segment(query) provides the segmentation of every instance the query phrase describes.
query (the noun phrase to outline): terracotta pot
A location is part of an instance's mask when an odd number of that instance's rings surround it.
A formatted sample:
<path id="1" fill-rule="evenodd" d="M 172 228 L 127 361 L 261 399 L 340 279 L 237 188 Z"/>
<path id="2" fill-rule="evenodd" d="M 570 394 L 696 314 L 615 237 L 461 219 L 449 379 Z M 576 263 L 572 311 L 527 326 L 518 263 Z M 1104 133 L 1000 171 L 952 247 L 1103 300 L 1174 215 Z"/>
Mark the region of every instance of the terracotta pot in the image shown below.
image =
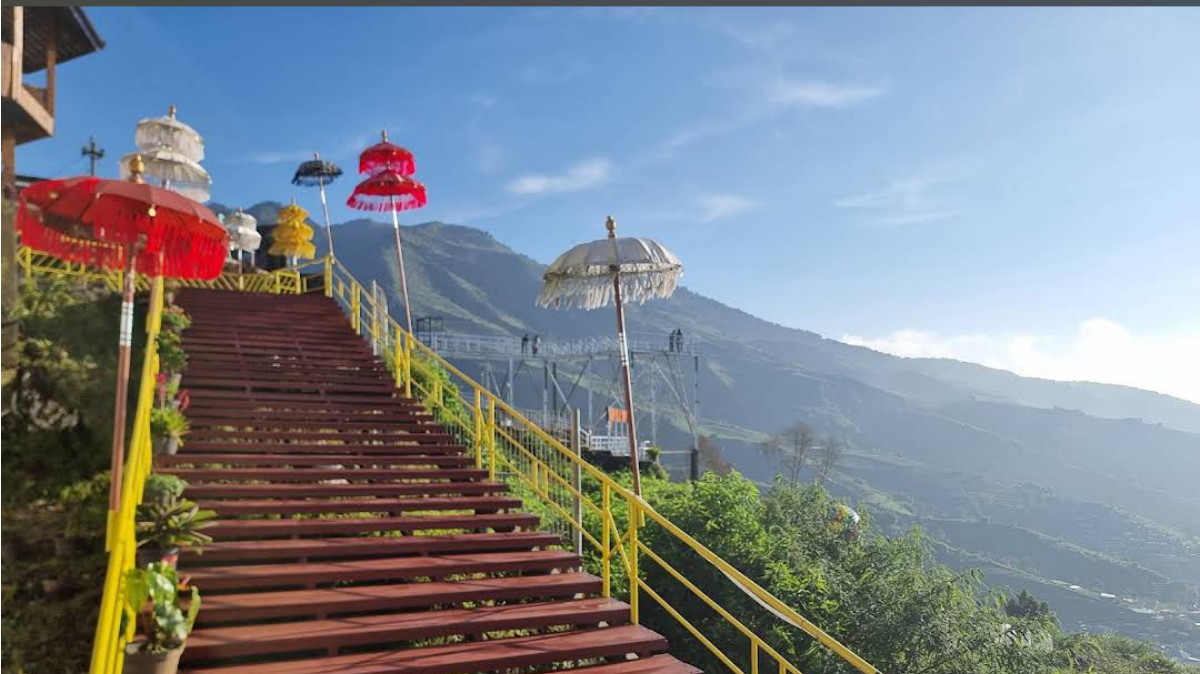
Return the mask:
<path id="1" fill-rule="evenodd" d="M 143 642 L 134 642 L 127 645 L 123 671 L 127 674 L 174 674 L 178 671 L 179 661 L 185 645 L 162 653 L 143 652 L 138 650 Z"/>

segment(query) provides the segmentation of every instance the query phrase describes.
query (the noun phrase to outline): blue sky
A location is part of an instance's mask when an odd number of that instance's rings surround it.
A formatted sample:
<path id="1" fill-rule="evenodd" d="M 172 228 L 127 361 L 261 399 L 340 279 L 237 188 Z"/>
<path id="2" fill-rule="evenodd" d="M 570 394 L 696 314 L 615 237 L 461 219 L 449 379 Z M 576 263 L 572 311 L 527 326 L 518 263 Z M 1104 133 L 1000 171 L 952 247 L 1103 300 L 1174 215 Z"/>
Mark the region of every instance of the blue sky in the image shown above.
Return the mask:
<path id="1" fill-rule="evenodd" d="M 905 355 L 953 356 L 1053 378 L 1117 381 L 1200 398 L 1200 215 L 1200 10 L 1182 9 L 580 8 L 546 9 L 113 8 L 88 10 L 109 47 L 60 69 L 59 126 L 55 138 L 20 148 L 19 170 L 44 176 L 84 171 L 78 148 L 92 134 L 109 150 L 101 172 L 116 175 L 116 158 L 131 149 L 134 122 L 178 104 L 181 118 L 205 134 L 215 200 L 235 206 L 296 197 L 315 213 L 317 196 L 288 183 L 295 165 L 316 149 L 353 172 L 355 154 L 383 128 L 418 155 L 418 177 L 429 187 L 430 207 L 407 216 L 407 222 L 435 219 L 481 226 L 515 249 L 546 262 L 573 243 L 602 235 L 603 216 L 612 212 L 626 234 L 657 237 L 682 256 L 689 287 L 771 320 Z M 358 215 L 341 206 L 355 179 L 349 175 L 332 188 L 335 221 Z"/>

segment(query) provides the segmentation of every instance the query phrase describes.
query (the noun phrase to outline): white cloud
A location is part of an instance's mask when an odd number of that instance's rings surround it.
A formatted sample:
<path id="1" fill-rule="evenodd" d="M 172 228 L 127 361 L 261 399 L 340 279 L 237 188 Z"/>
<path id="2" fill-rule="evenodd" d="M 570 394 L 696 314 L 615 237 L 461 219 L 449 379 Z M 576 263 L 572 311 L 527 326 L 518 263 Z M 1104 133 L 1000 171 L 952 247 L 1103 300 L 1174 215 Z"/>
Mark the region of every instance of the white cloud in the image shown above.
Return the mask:
<path id="1" fill-rule="evenodd" d="M 778 105 L 790 107 L 794 106 L 834 108 L 846 108 L 878 96 L 885 92 L 884 87 L 816 81 L 793 81 L 780 79 L 773 82 L 767 91 L 767 101 Z"/>
<path id="2" fill-rule="evenodd" d="M 1066 381 L 1086 381 L 1124 385 L 1160 392 L 1200 404 L 1200 332 L 1185 332 L 1135 335 L 1118 322 L 1104 318 L 1093 318 L 1080 323 L 1075 334 L 1065 338 L 1030 335 L 941 335 L 935 332 L 906 329 L 875 338 L 846 334 L 841 341 L 900 356 L 952 358 L 1007 370 L 1026 376 Z"/>
<path id="3" fill-rule="evenodd" d="M 510 182 L 507 188 L 510 193 L 521 195 L 544 195 L 585 190 L 599 186 L 611 180 L 612 162 L 605 158 L 592 158 L 579 163 L 562 173 L 553 175 L 541 174 L 529 174 L 521 176 Z"/>
<path id="4" fill-rule="evenodd" d="M 727 217 L 744 213 L 758 207 L 758 203 L 736 195 L 724 194 L 718 194 L 698 198 L 697 203 L 699 210 L 698 219 L 702 222 L 710 222 Z"/>
<path id="5" fill-rule="evenodd" d="M 839 208 L 860 209 L 870 214 L 872 223 L 889 226 L 901 226 L 951 218 L 962 213 L 949 198 L 937 193 L 939 188 L 952 181 L 951 176 L 927 174 L 891 181 L 881 190 L 848 196 L 836 201 L 834 205 Z"/>
<path id="6" fill-rule="evenodd" d="M 683 128 L 670 135 L 662 145 L 659 153 L 669 155 L 672 151 L 710 137 L 728 134 L 773 118 L 787 111 L 802 108 L 845 109 L 881 95 L 886 91 L 883 87 L 815 80 L 798 81 L 781 79 L 757 83 L 747 99 L 747 105 L 741 112 L 715 119 L 703 121 Z M 742 87 L 748 77 L 740 72 L 730 83 Z"/>

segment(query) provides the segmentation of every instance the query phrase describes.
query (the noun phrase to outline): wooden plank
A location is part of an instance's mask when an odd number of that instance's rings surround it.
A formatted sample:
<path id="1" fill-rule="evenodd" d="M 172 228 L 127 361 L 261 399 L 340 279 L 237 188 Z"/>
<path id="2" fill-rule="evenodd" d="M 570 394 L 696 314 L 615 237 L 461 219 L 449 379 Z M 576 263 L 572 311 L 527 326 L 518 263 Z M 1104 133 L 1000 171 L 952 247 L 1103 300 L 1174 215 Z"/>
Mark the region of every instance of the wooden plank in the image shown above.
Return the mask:
<path id="1" fill-rule="evenodd" d="M 182 553 L 184 559 L 207 564 L 238 561 L 244 562 L 289 559 L 320 559 L 514 551 L 527 550 L 563 545 L 562 538 L 553 533 L 531 531 L 429 535 L 416 535 L 400 537 L 365 537 L 313 539 L 279 539 L 264 541 L 216 541 L 205 547 L 201 556 L 189 550 Z"/>
<path id="2" fill-rule="evenodd" d="M 382 517 L 378 516 L 356 517 L 341 517 L 329 519 L 241 519 L 215 520 L 203 532 L 219 540 L 234 538 L 256 538 L 261 539 L 313 535 L 346 535 L 376 532 L 409 532 L 423 530 L 441 530 L 464 529 L 471 530 L 524 528 L 531 529 L 537 526 L 539 519 L 536 515 L 521 513 L 500 513 L 494 514 L 438 515 Z"/>
<path id="3" fill-rule="evenodd" d="M 403 480 L 424 479 L 447 480 L 481 480 L 487 477 L 487 471 L 472 469 L 348 469 L 344 470 L 311 468 L 306 469 L 241 468 L 213 469 L 165 467 L 158 472 L 173 474 L 189 481 L 246 480 L 277 482 L 305 482 L 342 479 L 351 480 Z"/>
<path id="4" fill-rule="evenodd" d="M 183 574 L 190 577 L 192 583 L 204 592 L 346 582 L 399 580 L 416 577 L 437 577 L 474 573 L 520 572 L 578 569 L 581 560 L 573 553 L 559 550 L 539 550 L 523 552 L 475 553 L 468 554 L 283 564 L 267 564 L 190 568 Z"/>
<path id="5" fill-rule="evenodd" d="M 520 508 L 523 502 L 519 499 L 510 497 L 486 497 L 437 497 L 398 499 L 360 498 L 313 499 L 204 500 L 196 502 L 199 507 L 216 511 L 220 516 L 276 514 L 371 512 L 391 513 L 421 511 L 456 510 L 494 511 Z"/>
<path id="6" fill-rule="evenodd" d="M 628 622 L 629 605 L 609 598 L 600 598 L 411 612 L 385 615 L 348 617 L 333 619 L 218 628 L 198 629 L 189 636 L 184 656 L 187 661 L 240 657 L 362 645 L 395 641 L 407 641 L 457 635 L 479 636 L 488 632 L 507 630 L 531 630 L 559 626 L 596 626 L 602 623 L 617 624 Z"/>
<path id="7" fill-rule="evenodd" d="M 559 662 L 598 658 L 656 654 L 666 649 L 665 638 L 641 626 L 627 625 L 617 627 L 532 636 L 383 652 L 374 652 L 323 658 L 224 667 L 202 670 L 216 674 L 375 674 L 391 673 L 416 674 L 469 674 L 498 671 L 511 668 L 544 666 Z"/>

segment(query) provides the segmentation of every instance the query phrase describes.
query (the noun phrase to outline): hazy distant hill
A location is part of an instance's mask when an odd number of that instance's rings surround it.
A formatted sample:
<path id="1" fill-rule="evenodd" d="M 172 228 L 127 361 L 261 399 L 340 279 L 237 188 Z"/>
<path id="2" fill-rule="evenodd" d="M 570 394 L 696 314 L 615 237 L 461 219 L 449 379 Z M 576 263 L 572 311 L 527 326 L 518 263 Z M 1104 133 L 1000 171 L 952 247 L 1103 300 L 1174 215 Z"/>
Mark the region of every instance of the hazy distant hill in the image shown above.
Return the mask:
<path id="1" fill-rule="evenodd" d="M 774 324 L 682 288 L 673 298 L 630 309 L 630 330 L 665 335 L 677 327 L 703 344 L 702 399 L 707 431 L 726 436 L 721 443 L 727 457 L 745 473 L 765 481 L 774 473 L 746 440 L 799 420 L 846 437 L 855 447 L 836 479 L 838 489 L 869 503 L 881 521 L 922 522 L 958 554 L 996 561 L 1006 574 L 1077 584 L 1090 591 L 1177 603 L 1191 601 L 1200 582 L 1200 405 L 1129 387 L 1041 380 L 952 360 L 899 358 Z M 415 316 L 441 315 L 447 331 L 519 335 L 527 332 L 560 337 L 612 334 L 611 311 L 549 311 L 534 306 L 543 266 L 476 229 L 438 222 L 404 228 L 407 266 Z M 382 282 L 398 307 L 390 225 L 360 219 L 335 227 L 337 254 L 361 280 Z M 1004 557 L 994 544 L 1003 539 L 1029 550 Z M 268 223 L 279 204 L 261 204 L 249 210 Z M 687 440 L 679 431 L 661 434 L 682 446 Z M 660 405 L 663 418 L 673 419 L 669 405 Z"/>

